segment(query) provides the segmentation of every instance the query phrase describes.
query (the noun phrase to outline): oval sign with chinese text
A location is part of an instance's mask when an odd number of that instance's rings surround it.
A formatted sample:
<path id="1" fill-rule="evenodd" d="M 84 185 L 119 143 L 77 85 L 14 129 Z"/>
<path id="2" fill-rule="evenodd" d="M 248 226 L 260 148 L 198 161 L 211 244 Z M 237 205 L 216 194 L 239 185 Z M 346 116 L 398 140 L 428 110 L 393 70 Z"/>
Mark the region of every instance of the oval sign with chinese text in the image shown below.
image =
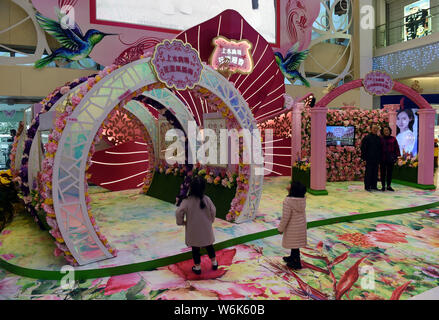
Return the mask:
<path id="1" fill-rule="evenodd" d="M 363 81 L 364 88 L 369 94 L 373 95 L 380 96 L 384 95 L 388 93 L 393 90 L 394 83 L 393 79 L 387 73 L 380 71 L 374 71 L 367 74 Z"/>
<path id="2" fill-rule="evenodd" d="M 174 88 L 178 90 L 182 90 L 191 89 L 200 82 L 203 66 L 199 54 L 189 43 L 185 43 L 180 40 L 165 41 L 157 45 L 155 49 L 154 55 L 151 61 L 159 80 L 165 84 L 169 88 Z"/>

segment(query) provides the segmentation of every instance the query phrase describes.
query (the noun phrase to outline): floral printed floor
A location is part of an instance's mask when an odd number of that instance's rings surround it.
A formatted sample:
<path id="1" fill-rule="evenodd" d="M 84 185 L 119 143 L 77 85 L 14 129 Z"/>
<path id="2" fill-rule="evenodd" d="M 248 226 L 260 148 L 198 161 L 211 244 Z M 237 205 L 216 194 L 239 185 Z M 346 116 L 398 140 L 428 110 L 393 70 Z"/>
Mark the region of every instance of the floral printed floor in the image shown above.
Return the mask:
<path id="1" fill-rule="evenodd" d="M 308 231 L 308 249 L 302 249 L 303 270 L 294 271 L 287 268 L 281 258 L 287 252 L 280 247 L 281 235 L 237 246 L 216 252 L 221 268 L 217 271 L 209 271 L 211 265 L 205 255 L 202 261 L 203 275 L 197 276 L 190 271 L 192 261 L 187 261 L 150 271 L 77 282 L 73 289 L 61 289 L 59 281 L 43 281 L 20 277 L 0 269 L 0 299 L 203 299 L 282 299 L 289 300 L 318 299 L 349 299 L 353 300 L 372 299 L 409 299 L 439 286 L 439 209 L 434 209 L 408 214 L 338 224 L 315 228 Z"/>
<path id="2" fill-rule="evenodd" d="M 101 229 L 113 246 L 119 250 L 118 257 L 79 268 L 82 269 L 91 269 L 122 265 L 152 260 L 188 251 L 184 243 L 184 230 L 176 225 L 174 215 L 175 207 L 171 204 L 160 201 L 140 194 L 135 190 L 119 192 L 109 192 L 97 187 L 91 187 L 89 191 L 92 198 L 93 211 Z M 392 209 L 411 207 L 439 201 L 439 193 L 432 191 L 422 191 L 395 184 L 396 193 L 368 193 L 364 191 L 361 182 L 328 183 L 329 196 L 319 197 L 308 195 L 307 212 L 308 221 L 319 220 L 348 215 Z M 13 264 L 43 270 L 59 270 L 65 263 L 64 258 L 52 255 L 55 246 L 51 237 L 48 233 L 40 230 L 32 220 L 24 216 L 17 216 L 0 235 L 0 257 Z M 282 212 L 282 202 L 286 194 L 286 187 L 289 181 L 288 176 L 279 178 L 267 178 L 264 185 L 264 190 L 257 218 L 254 222 L 236 225 L 217 219 L 214 225 L 217 243 L 240 236 L 259 232 L 277 227 Z"/>

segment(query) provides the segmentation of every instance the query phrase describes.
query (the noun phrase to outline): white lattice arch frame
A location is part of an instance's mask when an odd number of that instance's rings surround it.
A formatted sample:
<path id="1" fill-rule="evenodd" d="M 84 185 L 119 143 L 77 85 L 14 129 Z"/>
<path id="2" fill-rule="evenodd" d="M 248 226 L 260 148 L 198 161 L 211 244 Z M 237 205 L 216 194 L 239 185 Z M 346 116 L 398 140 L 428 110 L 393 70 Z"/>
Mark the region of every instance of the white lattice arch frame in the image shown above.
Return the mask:
<path id="1" fill-rule="evenodd" d="M 94 138 L 101 124 L 107 116 L 120 102 L 121 98 L 146 86 L 158 82 L 149 62 L 151 58 L 147 58 L 129 64 L 113 72 L 93 86 L 72 113 L 62 134 L 55 157 L 52 183 L 55 214 L 58 225 L 67 247 L 78 263 L 82 265 L 114 257 L 100 240 L 91 222 L 88 214 L 85 196 L 85 173 L 88 153 Z M 200 84 L 222 99 L 234 114 L 243 129 L 247 129 L 256 134 L 255 141 L 259 142 L 259 150 L 262 150 L 260 136 L 256 123 L 252 113 L 245 101 L 233 85 L 211 68 L 205 66 Z M 249 190 L 245 207 L 238 222 L 253 218 L 257 209 L 262 191 L 263 175 L 255 175 L 257 165 L 251 165 L 251 172 L 249 182 Z M 186 106 L 183 111 L 176 105 L 170 105 L 171 101 L 182 103 L 172 92 L 166 89 L 147 91 L 147 95 L 161 103 L 167 108 L 172 109 L 175 115 L 186 130 L 188 121 L 194 121 L 192 115 Z M 87 140 L 74 142 L 80 135 Z"/>
<path id="2" fill-rule="evenodd" d="M 132 100 L 126 104 L 123 108 L 132 113 L 136 118 L 140 120 L 145 127 L 152 141 L 154 153 L 154 155 L 158 155 L 158 130 L 156 120 L 146 107 L 142 103 L 135 100 Z"/>

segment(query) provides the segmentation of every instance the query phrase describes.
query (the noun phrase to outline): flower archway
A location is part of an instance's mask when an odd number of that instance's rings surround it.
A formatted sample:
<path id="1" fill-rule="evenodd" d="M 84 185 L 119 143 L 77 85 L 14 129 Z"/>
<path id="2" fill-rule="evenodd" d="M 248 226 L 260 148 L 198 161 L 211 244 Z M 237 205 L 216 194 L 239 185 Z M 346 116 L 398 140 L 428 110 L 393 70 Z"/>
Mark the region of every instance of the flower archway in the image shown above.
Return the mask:
<path id="1" fill-rule="evenodd" d="M 326 135 L 327 105 L 339 96 L 348 91 L 364 86 L 364 79 L 359 79 L 343 85 L 335 89 L 321 99 L 311 111 L 311 189 L 318 191 L 325 191 L 326 185 Z M 434 157 L 434 133 L 435 111 L 427 101 L 417 92 L 411 88 L 399 82 L 393 81 L 393 90 L 405 95 L 419 106 L 419 153 L 418 184 L 428 186 L 434 186 L 434 166 L 433 161 Z M 396 123 L 396 111 L 389 111 L 389 123 Z"/>
<path id="2" fill-rule="evenodd" d="M 177 117 L 185 131 L 188 127 L 188 122 L 193 120 L 192 115 L 179 99 L 169 90 L 159 83 L 150 64 L 150 58 L 145 58 L 119 68 L 115 67 L 109 69 L 108 75 L 102 79 L 98 78 L 96 83 L 72 98 L 72 109 L 63 116 L 61 130 L 62 134 L 57 142 L 57 147 L 54 151 L 53 174 L 50 183 L 52 198 L 46 201 L 49 211 L 53 207 L 53 217 L 51 226 L 62 240 L 62 244 L 57 246 L 71 263 L 82 265 L 113 257 L 115 253 L 99 230 L 90 211 L 86 193 L 87 185 L 85 174 L 88 164 L 88 154 L 101 125 L 109 113 L 119 104 L 142 94 L 161 103 Z M 233 113 L 242 129 L 247 129 L 255 135 L 254 140 L 258 145 L 256 150 L 262 150 L 260 137 L 258 133 L 255 119 L 247 104 L 236 89 L 223 77 L 208 66 L 204 66 L 199 86 L 207 89 L 221 99 Z M 249 219 L 255 215 L 262 191 L 263 175 L 255 175 L 258 165 L 251 165 L 248 194 L 241 220 Z"/>

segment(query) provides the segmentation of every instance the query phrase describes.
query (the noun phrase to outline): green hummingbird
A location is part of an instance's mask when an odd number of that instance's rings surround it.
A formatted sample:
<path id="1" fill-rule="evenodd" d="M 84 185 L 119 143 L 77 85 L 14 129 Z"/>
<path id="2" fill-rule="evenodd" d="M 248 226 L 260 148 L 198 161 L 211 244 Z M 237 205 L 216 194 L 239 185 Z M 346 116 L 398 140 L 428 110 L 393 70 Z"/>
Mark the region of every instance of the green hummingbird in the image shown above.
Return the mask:
<path id="1" fill-rule="evenodd" d="M 300 52 L 298 51 L 299 43 L 296 43 L 293 47 L 289 49 L 285 57 L 279 52 L 275 52 L 275 59 L 280 69 L 285 77 L 293 84 L 298 78 L 305 86 L 310 87 L 310 84 L 303 76 L 298 70 L 302 62 L 305 60 L 309 53 L 309 50 L 305 50 Z"/>
<path id="2" fill-rule="evenodd" d="M 95 29 L 88 30 L 84 36 L 78 25 L 76 24 L 72 27 L 65 25 L 43 16 L 37 11 L 36 16 L 37 20 L 42 29 L 53 36 L 62 46 L 62 47 L 56 50 L 50 55 L 35 62 L 35 68 L 41 68 L 55 60 L 77 61 L 82 59 L 88 57 L 95 46 L 97 44 L 106 36 L 115 34 L 104 33 Z M 59 12 L 58 15 L 60 22 L 62 18 Z"/>

